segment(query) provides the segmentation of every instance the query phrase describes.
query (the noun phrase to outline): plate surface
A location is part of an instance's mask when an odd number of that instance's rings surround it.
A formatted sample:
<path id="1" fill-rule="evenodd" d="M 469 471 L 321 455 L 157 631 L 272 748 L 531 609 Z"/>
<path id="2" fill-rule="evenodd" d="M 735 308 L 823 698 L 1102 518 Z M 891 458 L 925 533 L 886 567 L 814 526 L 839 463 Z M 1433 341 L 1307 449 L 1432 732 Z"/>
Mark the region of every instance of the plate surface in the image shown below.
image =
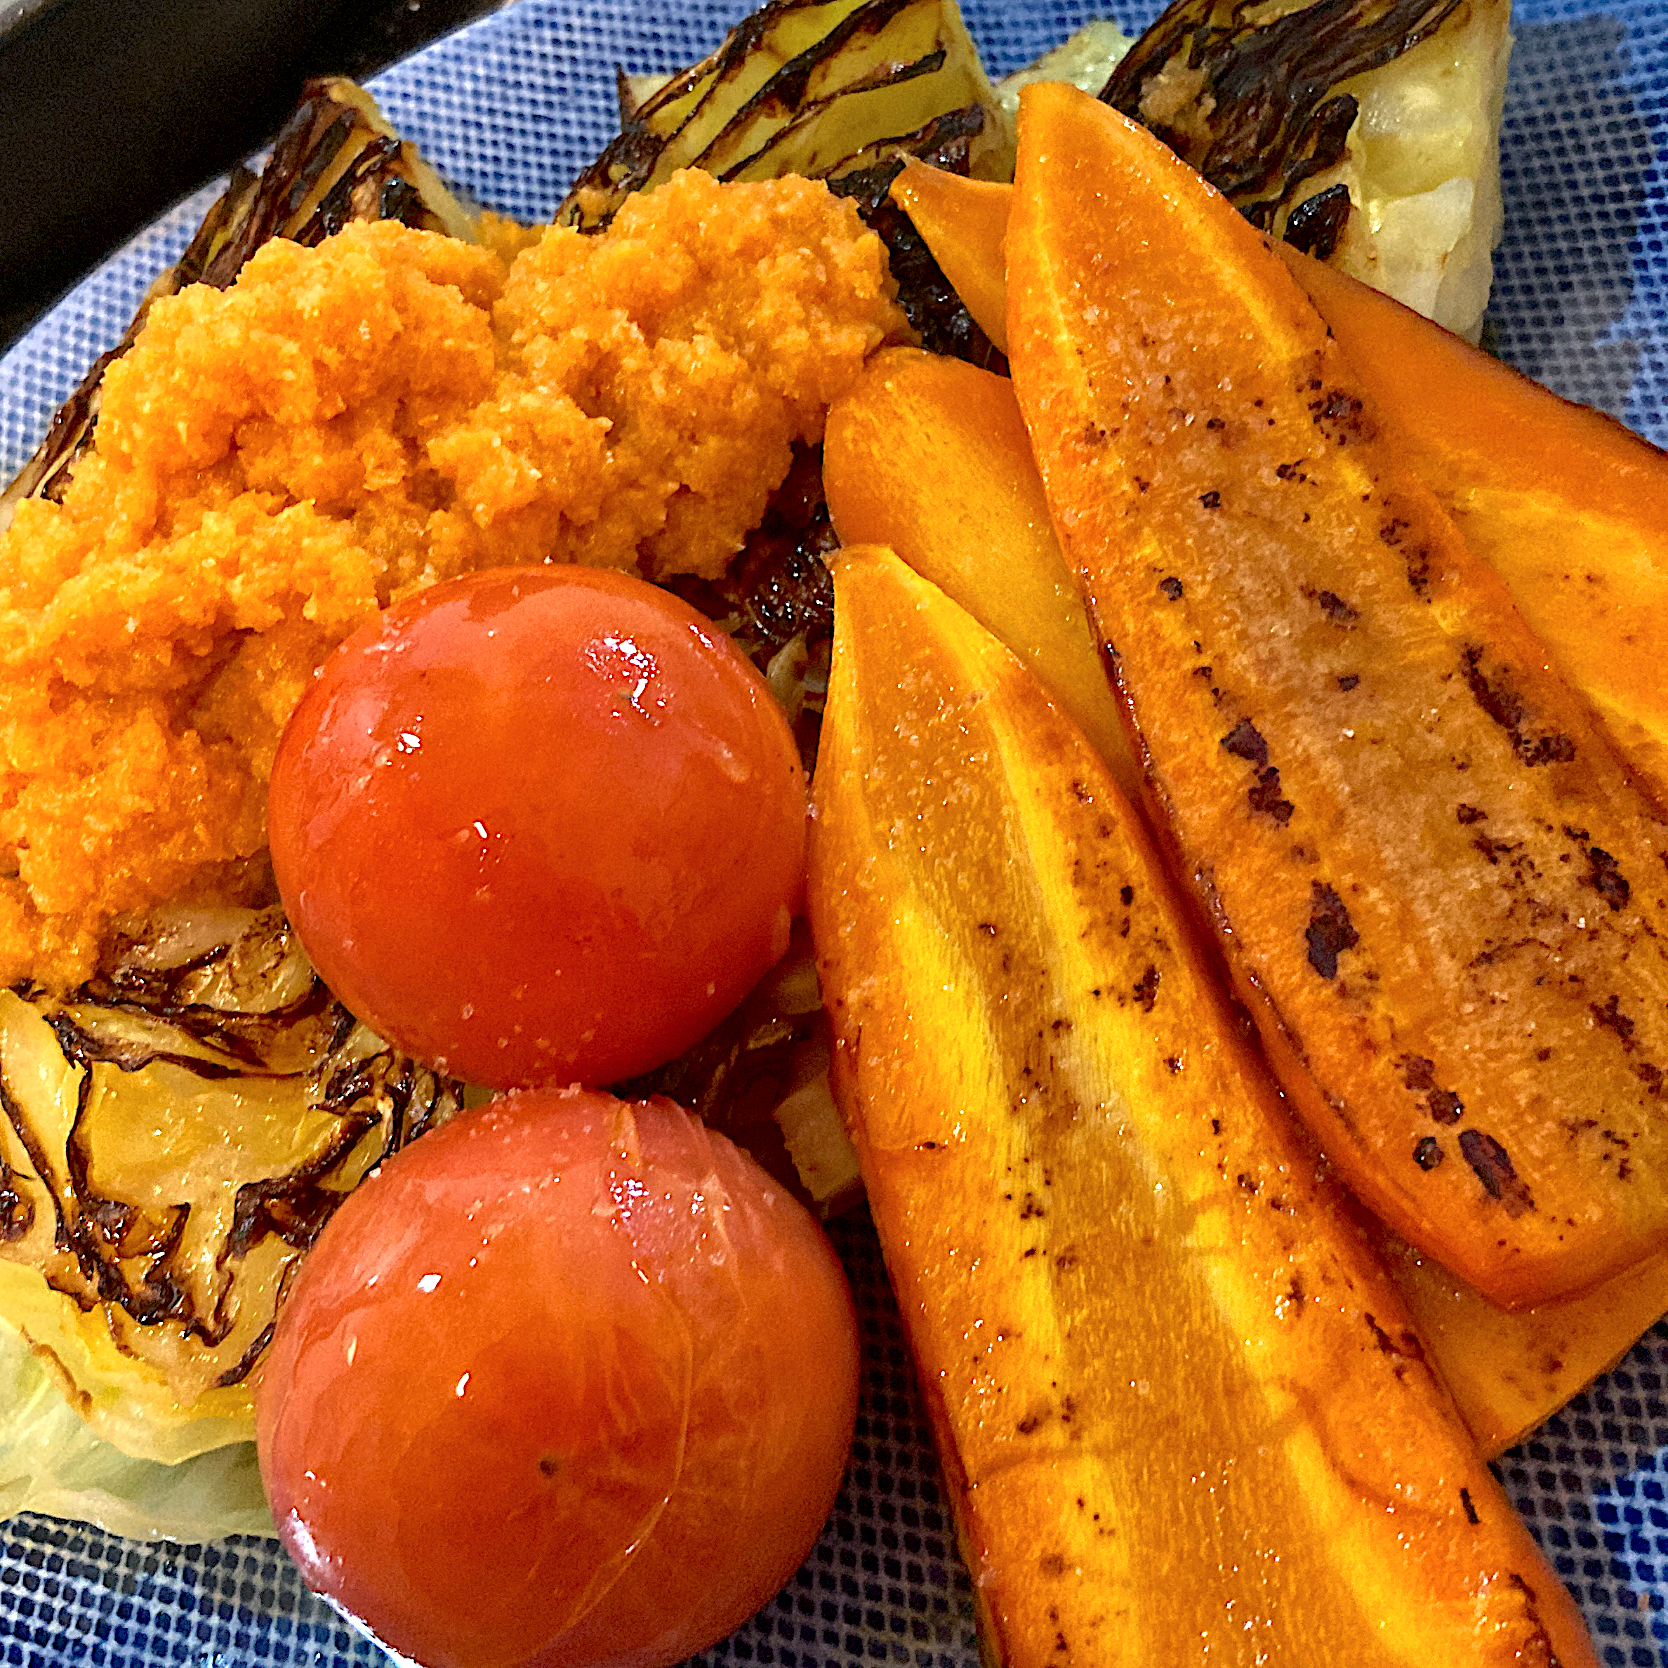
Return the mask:
<path id="1" fill-rule="evenodd" d="M 1668 443 L 1668 4 L 1645 0 L 1517 0 L 1516 40 L 1502 148 L 1507 224 L 1490 315 L 1497 350 L 1562 393 L 1612 412 L 1660 444 Z M 904 1340 L 871 1234 L 861 1220 L 835 1229 L 865 1318 L 865 1387 L 851 1472 L 830 1526 L 796 1581 L 756 1619 L 701 1660 L 801 1668 L 977 1668 L 969 1582 L 957 1559 Z M 373 85 L 392 119 L 447 175 L 484 204 L 528 220 L 548 218 L 572 175 L 613 133 L 613 67 L 669 71 L 704 55 L 745 8 L 745 0 L 522 0 L 390 70 Z M 0 1529 L 0 1666 L 328 1668 L 387 1660 L 314 1600 L 273 1546 L 254 1540 L 183 1549 L 126 1543 L 79 1526 L 25 1516 Z M 1506 1490 L 1585 1609 L 1607 1668 L 1668 1668 L 1667 1327 L 1659 1326 L 1617 1369 L 1498 1466 Z M 152 275 L 178 254 L 214 193 L 206 191 L 180 206 L 91 276 L 0 361 L 0 480 L 14 474 L 88 364 L 118 337 Z M 999 74 L 1032 59 L 1098 11 L 1135 30 L 1157 9 L 1139 0 L 962 0 L 989 66 Z"/>

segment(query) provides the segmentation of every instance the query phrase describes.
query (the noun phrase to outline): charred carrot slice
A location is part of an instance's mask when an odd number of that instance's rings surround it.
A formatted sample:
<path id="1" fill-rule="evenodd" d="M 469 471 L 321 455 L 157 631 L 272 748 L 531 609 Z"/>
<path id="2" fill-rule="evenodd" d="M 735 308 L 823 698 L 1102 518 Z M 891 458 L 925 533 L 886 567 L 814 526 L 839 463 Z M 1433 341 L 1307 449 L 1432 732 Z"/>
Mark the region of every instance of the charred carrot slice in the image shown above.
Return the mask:
<path id="1" fill-rule="evenodd" d="M 1518 608 L 1570 683 L 1596 705 L 1614 740 L 1638 767 L 1668 786 L 1668 677 L 1662 676 L 1660 645 L 1668 639 L 1668 456 L 1606 415 L 1563 399 L 1365 284 L 1280 242 L 1273 245 L 1323 316 L 1402 455 L 1452 519 L 1472 550 L 1502 575 Z M 1006 350 L 1004 232 L 1011 187 L 974 181 L 911 161 L 891 188 L 982 329 Z"/>
<path id="2" fill-rule="evenodd" d="M 1028 89 L 1007 251 L 1011 363 L 1056 524 L 1108 646 L 1182 870 L 1194 882 L 1285 1087 L 1353 1188 L 1402 1235 L 1508 1307 L 1563 1295 L 1614 1274 L 1668 1240 L 1668 945 L 1668 824 L 1520 619 L 1498 577 L 1472 555 L 1432 498 L 1380 436 L 1368 399 L 1311 305 L 1258 233 L 1153 138 L 1095 101 L 1058 85 Z"/>
<path id="3" fill-rule="evenodd" d="M 1660 565 L 1638 561 L 1636 552 L 1668 519 L 1661 495 L 1662 454 L 1596 412 L 1570 405 L 1396 303 L 1289 248 L 1277 245 L 1397 431 L 1397 441 L 1460 524 L 1470 546 L 1506 576 L 1514 596 L 1580 689 L 1605 707 L 1613 734 L 1638 746 L 1629 719 L 1651 722 L 1645 704 L 1654 691 L 1635 655 L 1658 611 L 1651 585 Z M 1579 1295 L 1508 1312 L 1385 1229 L 1373 1227 L 1373 1242 L 1481 1454 L 1491 1458 L 1515 1444 L 1619 1359 L 1668 1308 L 1668 1254 L 1660 1253 Z M 839 484 L 854 504 L 853 538 L 886 542 L 965 605 L 957 563 L 989 560 L 995 543 L 1005 580 L 1012 586 L 1030 554 L 1007 539 L 984 539 L 966 553 L 947 536 L 968 497 L 961 460 L 942 460 L 935 479 L 916 469 L 876 474 L 868 466 L 885 452 L 876 410 L 874 445 L 851 460 Z M 983 300 L 972 311 L 988 335 L 1006 302 L 1002 243 L 1010 190 L 913 164 L 893 186 L 944 269 Z M 910 409 L 885 412 L 884 432 L 930 411 L 935 435 L 948 436 L 974 405 L 932 400 L 925 389 L 903 382 Z M 1000 502 L 1031 502 L 1033 467 L 1028 450 L 1006 461 L 1021 485 L 971 494 L 982 507 L 966 519 L 988 527 Z M 1065 685 L 1053 644 L 1039 644 L 1025 663 L 1057 694 Z M 825 481 L 839 526 L 832 462 L 844 399 L 833 410 L 825 449 Z M 927 566 L 895 536 L 922 538 L 932 532 L 936 566 Z M 1004 614 L 980 617 L 1011 649 L 1019 646 Z M 880 355 L 847 399 L 860 406 L 886 355 Z M 987 416 L 972 427 L 986 448 L 1003 429 Z M 1633 539 L 1591 536 L 1600 517 L 1607 529 L 1622 523 Z M 968 366 L 931 360 L 962 380 L 986 375 Z M 1583 584 L 1572 594 L 1566 581 L 1579 573 Z M 1054 556 L 1034 555 L 1052 573 Z M 1553 559 L 1529 566 L 1531 552 Z"/>
<path id="4" fill-rule="evenodd" d="M 1662 660 L 1668 639 L 1668 456 L 1604 414 L 1567 402 L 1379 292 L 1282 244 L 1278 250 L 1325 320 L 1406 458 L 1453 519 L 1470 548 L 1502 574 L 1518 607 L 1569 680 L 1592 699 L 1622 748 L 1662 784 L 1668 784 L 1668 680 Z"/>
<path id="5" fill-rule="evenodd" d="M 1596 1663 L 1573 1606 L 1469 1445 L 1400 1305 L 1315 1164 L 1192 943 L 1184 911 L 1102 762 L 1019 663 L 965 613 L 889 553 L 867 549 L 838 559 L 834 664 L 815 787 L 811 915 L 835 1038 L 835 1079 L 928 1398 L 962 1539 L 985 1615 L 987 1658 L 1014 1668 L 1195 1668 L 1200 1662 L 1569 1668 Z"/>
<path id="6" fill-rule="evenodd" d="M 998 349 L 1006 352 L 1005 279 L 1002 249 L 1012 187 L 952 174 L 910 158 L 889 190 L 892 198 L 910 217 L 945 275 L 976 322 Z"/>
<path id="7" fill-rule="evenodd" d="M 878 353 L 830 410 L 823 446 L 823 484 L 833 525 L 842 542 L 886 544 L 916 571 L 940 587 L 1020 657 L 1064 706 L 1109 763 L 1123 792 L 1140 793 L 1139 775 L 1077 583 L 1054 536 L 1027 434 L 1009 381 L 964 362 L 901 347 Z"/>
<path id="8" fill-rule="evenodd" d="M 1369 1235 L 1482 1457 L 1492 1459 L 1519 1442 L 1599 1376 L 1615 1367 L 1668 1308 L 1668 1255 L 1659 1254 L 1578 1295 L 1507 1312 L 1375 1223 Z"/>

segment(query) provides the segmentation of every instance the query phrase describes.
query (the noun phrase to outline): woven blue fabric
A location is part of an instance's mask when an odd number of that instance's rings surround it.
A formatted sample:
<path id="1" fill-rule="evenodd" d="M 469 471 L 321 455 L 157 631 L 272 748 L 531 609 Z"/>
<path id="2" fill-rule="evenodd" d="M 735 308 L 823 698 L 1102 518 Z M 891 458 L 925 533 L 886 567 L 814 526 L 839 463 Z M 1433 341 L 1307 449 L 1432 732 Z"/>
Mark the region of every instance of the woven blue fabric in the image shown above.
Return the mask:
<path id="1" fill-rule="evenodd" d="M 1490 319 L 1500 353 L 1563 393 L 1613 412 L 1659 443 L 1668 443 L 1668 11 L 1663 0 L 1520 0 L 1503 146 L 1507 222 Z M 703 1661 L 825 1668 L 890 1663 L 916 1668 L 975 1668 L 971 1591 L 939 1496 L 929 1434 L 872 1235 L 862 1223 L 836 1229 L 865 1320 L 864 1396 L 851 1474 L 829 1528 L 800 1575 L 772 1605 Z M 573 174 L 613 131 L 612 67 L 670 70 L 705 54 L 744 7 L 729 0 L 521 0 L 386 73 L 375 87 L 392 119 L 479 202 L 528 220 L 549 215 Z M 186 1549 L 135 1546 L 78 1526 L 25 1517 L 0 1530 L 0 1666 L 146 1668 L 179 1662 L 213 1668 L 330 1668 L 385 1660 L 309 1595 L 273 1547 L 249 1541 Z M 1506 1488 L 1587 1612 L 1606 1668 L 1668 1668 L 1668 1405 L 1663 1394 L 1668 1328 L 1658 1327 L 1619 1367 L 1498 1467 Z M 0 362 L 0 480 L 15 473 L 88 363 L 118 337 L 152 275 L 181 250 L 213 192 L 181 205 L 85 281 Z M 966 16 L 990 66 L 1000 73 L 1030 60 L 1085 21 L 1092 8 L 1072 0 L 965 0 Z M 1154 8 L 1125 0 L 1109 9 L 1126 29 L 1140 28 Z"/>

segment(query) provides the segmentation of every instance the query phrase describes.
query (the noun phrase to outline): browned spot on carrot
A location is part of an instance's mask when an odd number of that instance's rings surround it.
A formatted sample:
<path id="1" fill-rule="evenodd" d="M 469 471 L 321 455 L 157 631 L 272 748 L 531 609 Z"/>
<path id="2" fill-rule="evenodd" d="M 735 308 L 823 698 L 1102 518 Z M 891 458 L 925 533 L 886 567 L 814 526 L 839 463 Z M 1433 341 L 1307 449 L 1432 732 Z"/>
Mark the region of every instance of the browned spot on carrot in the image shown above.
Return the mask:
<path id="1" fill-rule="evenodd" d="M 1249 791 L 1248 800 L 1253 813 L 1270 815 L 1277 824 L 1283 826 L 1290 821 L 1296 807 L 1281 794 L 1279 769 L 1270 766 L 1259 773 L 1256 783 Z"/>
<path id="2" fill-rule="evenodd" d="M 1221 745 L 1226 751 L 1259 767 L 1267 766 L 1269 754 L 1266 741 L 1249 718 L 1241 718 L 1221 741 Z"/>
<path id="3" fill-rule="evenodd" d="M 1567 736 L 1551 730 L 1537 735 L 1531 729 L 1533 715 L 1514 688 L 1504 671 L 1496 672 L 1492 679 L 1482 670 L 1482 649 L 1469 644 L 1462 649 L 1461 669 L 1477 704 L 1506 734 L 1519 759 L 1526 765 L 1532 767 L 1574 760 L 1576 744 Z"/>
<path id="4" fill-rule="evenodd" d="M 1586 853 L 1591 866 L 1590 873 L 1583 878 L 1583 884 L 1590 886 L 1604 899 L 1612 911 L 1619 911 L 1629 900 L 1631 888 L 1626 878 L 1622 875 L 1614 858 L 1607 852 L 1596 846 L 1589 846 Z"/>
<path id="5" fill-rule="evenodd" d="M 1309 403 L 1309 410 L 1316 426 L 1326 439 L 1341 446 L 1372 438 L 1376 427 L 1366 415 L 1362 401 L 1345 390 L 1333 388 Z"/>
<path id="6" fill-rule="evenodd" d="M 1463 1111 L 1463 1104 L 1458 1095 L 1439 1086 L 1436 1080 L 1434 1063 L 1426 1057 L 1408 1054 L 1401 1057 L 1397 1063 L 1401 1067 L 1405 1084 L 1411 1090 L 1424 1096 L 1428 1108 L 1434 1120 L 1439 1124 L 1448 1125 L 1458 1122 Z"/>
<path id="7" fill-rule="evenodd" d="M 1324 882 L 1312 882 L 1312 899 L 1311 918 L 1305 932 L 1308 962 L 1324 979 L 1336 978 L 1338 957 L 1344 952 L 1355 947 L 1359 940 L 1346 906 L 1333 888 Z"/>
<path id="8" fill-rule="evenodd" d="M 1250 719 L 1242 717 L 1221 740 L 1222 748 L 1256 767 L 1258 774 L 1247 795 L 1253 814 L 1269 815 L 1280 827 L 1290 822 L 1295 806 L 1282 796 L 1278 769 L 1270 765 L 1267 742 Z"/>
<path id="9" fill-rule="evenodd" d="M 1514 1218 L 1535 1207 L 1529 1188 L 1517 1175 L 1507 1150 L 1493 1137 L 1478 1129 L 1468 1129 L 1461 1132 L 1459 1143 L 1462 1154 L 1477 1176 L 1487 1194 L 1502 1204 L 1508 1215 Z"/>
<path id="10" fill-rule="evenodd" d="M 1635 1028 L 1634 1021 L 1620 1011 L 1619 997 L 1613 992 L 1603 1005 L 1589 1004 L 1590 1011 L 1597 1025 L 1613 1031 L 1624 1048 L 1630 1051 L 1635 1047 L 1633 1039 Z"/>
<path id="11" fill-rule="evenodd" d="M 1360 617 L 1359 610 L 1332 591 L 1324 589 L 1310 594 L 1326 616 L 1335 623 L 1346 627 L 1356 622 Z"/>

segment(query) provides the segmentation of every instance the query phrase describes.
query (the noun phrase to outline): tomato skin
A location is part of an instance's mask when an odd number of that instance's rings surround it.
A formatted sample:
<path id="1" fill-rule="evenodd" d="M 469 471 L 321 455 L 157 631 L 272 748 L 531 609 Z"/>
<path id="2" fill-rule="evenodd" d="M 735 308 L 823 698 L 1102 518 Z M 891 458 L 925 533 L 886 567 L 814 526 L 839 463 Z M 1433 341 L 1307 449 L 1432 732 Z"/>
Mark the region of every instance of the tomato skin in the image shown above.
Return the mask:
<path id="1" fill-rule="evenodd" d="M 271 783 L 271 849 L 281 897 L 314 965 L 347 1006 L 404 1049 L 460 1077 L 494 1086 L 622 1080 L 677 1056 L 727 1014 L 783 951 L 803 882 L 806 788 L 791 730 L 762 680 L 725 636 L 675 596 L 613 571 L 556 566 L 482 573 L 432 588 L 393 608 L 336 650 L 299 705 L 280 743 Z"/>
<path id="2" fill-rule="evenodd" d="M 725 1636 L 776 1593 L 808 1553 L 836 1497 L 854 1424 L 858 1352 L 850 1294 L 836 1259 L 810 1216 L 738 1149 L 665 1100 L 627 1105 L 593 1090 L 524 1091 L 462 1116 L 404 1150 L 344 1202 L 309 1254 L 283 1308 L 256 1391 L 260 1467 L 282 1538 L 309 1583 L 424 1668 L 665 1668 Z"/>

